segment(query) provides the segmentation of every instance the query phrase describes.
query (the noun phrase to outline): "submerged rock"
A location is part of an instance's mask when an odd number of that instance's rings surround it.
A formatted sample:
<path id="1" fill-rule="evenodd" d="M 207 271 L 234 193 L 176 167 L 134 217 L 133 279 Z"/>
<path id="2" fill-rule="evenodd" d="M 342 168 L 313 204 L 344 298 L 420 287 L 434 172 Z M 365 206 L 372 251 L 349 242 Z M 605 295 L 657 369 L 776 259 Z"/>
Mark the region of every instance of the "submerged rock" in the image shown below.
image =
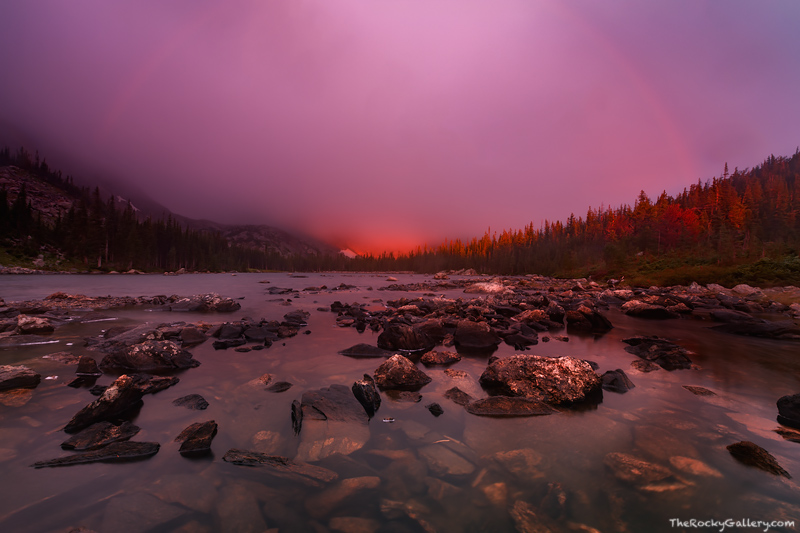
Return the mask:
<path id="1" fill-rule="evenodd" d="M 552 407 L 544 402 L 524 397 L 494 396 L 488 398 L 480 399 L 469 403 L 465 406 L 467 411 L 474 415 L 500 417 L 516 417 L 549 415 L 558 412 Z"/>
<path id="2" fill-rule="evenodd" d="M 179 453 L 184 456 L 191 457 L 206 455 L 211 452 L 211 443 L 218 430 L 218 426 L 216 422 L 212 420 L 204 422 L 192 424 L 186 428 L 176 437 L 175 441 L 181 443 Z"/>
<path id="3" fill-rule="evenodd" d="M 101 370 L 106 371 L 160 372 L 192 368 L 199 366 L 200 362 L 194 359 L 191 353 L 183 349 L 172 341 L 146 341 L 131 346 L 127 349 L 110 354 L 103 358 L 99 366 Z"/>
<path id="4" fill-rule="evenodd" d="M 173 405 L 185 407 L 191 410 L 206 410 L 209 404 L 201 395 L 197 394 L 190 394 L 173 400 Z"/>
<path id="5" fill-rule="evenodd" d="M 392 355 L 392 352 L 364 343 L 360 343 L 350 347 L 339 351 L 339 354 L 355 358 L 384 358 Z"/>
<path id="6" fill-rule="evenodd" d="M 67 466 L 79 464 L 98 462 L 120 462 L 151 457 L 158 452 L 160 445 L 154 442 L 134 442 L 127 441 L 123 442 L 114 442 L 100 449 L 44 461 L 33 463 L 32 467 L 37 468 Z"/>
<path id="7" fill-rule="evenodd" d="M 727 446 L 727 449 L 734 458 L 743 464 L 760 469 L 777 476 L 782 476 L 788 478 L 792 477 L 784 468 L 780 466 L 775 458 L 768 451 L 749 441 L 741 441 Z"/>
<path id="8" fill-rule="evenodd" d="M 391 357 L 377 368 L 374 373 L 376 383 L 382 389 L 389 389 L 415 391 L 427 384 L 431 382 L 431 378 L 423 372 L 418 369 L 409 359 L 401 355 L 397 354 Z"/>
<path id="9" fill-rule="evenodd" d="M 611 471 L 614 476 L 622 481 L 639 486 L 645 487 L 654 483 L 664 482 L 673 478 L 673 474 L 668 468 L 625 453 L 610 453 L 605 456 L 604 463 Z"/>
<path id="10" fill-rule="evenodd" d="M 698 386 L 684 385 L 683 388 L 695 395 L 700 396 L 716 396 L 716 393 L 706 388 Z"/>
<path id="11" fill-rule="evenodd" d="M 289 459 L 284 457 L 237 449 L 230 449 L 223 457 L 224 461 L 237 465 L 263 468 L 272 475 L 314 486 L 321 486 L 323 482 L 331 482 L 338 478 L 338 474 L 328 469 Z"/>
<path id="12" fill-rule="evenodd" d="M 449 399 L 458 405 L 465 406 L 472 402 L 474 399 L 472 396 L 456 387 L 453 387 L 444 393 L 445 398 Z"/>
<path id="13" fill-rule="evenodd" d="M 2 365 L 0 368 L 0 391 L 21 388 L 27 388 L 31 389 L 37 387 L 41 381 L 41 375 L 24 365 Z"/>
<path id="14" fill-rule="evenodd" d="M 525 354 L 499 359 L 489 364 L 479 379 L 481 385 L 491 393 L 508 396 L 523 396 L 553 405 L 569 405 L 588 401 L 597 402 L 602 400 L 601 381 L 588 362 L 570 357 L 548 357 Z"/>
<path id="15" fill-rule="evenodd" d="M 426 366 L 443 365 L 449 365 L 457 362 L 461 360 L 461 356 L 457 352 L 443 351 L 437 351 L 433 350 L 425 353 L 419 361 Z"/>
<path id="16" fill-rule="evenodd" d="M 626 351 L 643 359 L 657 364 L 666 370 L 687 369 L 691 368 L 692 363 L 688 356 L 691 352 L 681 346 L 669 341 L 653 336 L 648 337 L 644 336 L 637 336 L 628 338 L 622 340 L 630 346 L 625 348 Z"/>
<path id="17" fill-rule="evenodd" d="M 111 443 L 121 441 L 129 440 L 139 432 L 140 428 L 127 421 L 119 425 L 115 425 L 109 422 L 104 421 L 93 424 L 61 443 L 61 447 L 66 450 L 85 451 L 101 448 Z"/>

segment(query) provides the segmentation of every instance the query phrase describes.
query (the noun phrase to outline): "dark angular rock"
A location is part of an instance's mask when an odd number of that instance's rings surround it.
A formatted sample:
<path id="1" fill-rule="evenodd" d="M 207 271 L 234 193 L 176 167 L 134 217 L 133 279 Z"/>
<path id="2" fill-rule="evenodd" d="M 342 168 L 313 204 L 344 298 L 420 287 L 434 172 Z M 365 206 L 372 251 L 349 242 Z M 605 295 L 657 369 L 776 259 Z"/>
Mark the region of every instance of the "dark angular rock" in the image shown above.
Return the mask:
<path id="1" fill-rule="evenodd" d="M 106 421 L 93 424 L 61 443 L 61 447 L 66 450 L 85 451 L 101 448 L 113 442 L 124 441 L 129 440 L 139 432 L 140 428 L 127 421 L 118 426 Z"/>
<path id="2" fill-rule="evenodd" d="M 220 340 L 231 340 L 238 339 L 242 337 L 244 331 L 244 327 L 240 324 L 228 323 L 223 323 L 220 327 L 216 335 Z"/>
<path id="3" fill-rule="evenodd" d="M 300 328 L 308 325 L 307 320 L 310 316 L 309 312 L 301 310 L 292 311 L 292 312 L 284 314 L 284 321 L 291 327 Z"/>
<path id="4" fill-rule="evenodd" d="M 437 417 L 443 415 L 444 411 L 440 404 L 434 402 L 429 404 L 425 406 L 431 413 L 432 414 Z"/>
<path id="5" fill-rule="evenodd" d="M 447 390 L 444 395 L 446 398 L 461 406 L 465 406 L 472 402 L 474 399 L 472 396 L 456 387 Z"/>
<path id="6" fill-rule="evenodd" d="M 104 357 L 99 366 L 101 370 L 106 371 L 161 372 L 192 368 L 199 366 L 200 362 L 194 359 L 192 354 L 171 341 L 145 341 L 145 342 L 131 346 L 125 350 L 110 354 Z"/>
<path id="7" fill-rule="evenodd" d="M 460 320 L 457 325 L 454 335 L 454 342 L 459 349 L 470 351 L 476 351 L 493 350 L 501 341 L 500 337 L 496 334 L 488 324 L 484 322 L 474 322 L 467 320 Z"/>
<path id="8" fill-rule="evenodd" d="M 585 402 L 598 402 L 602 400 L 601 379 L 586 361 L 568 357 L 546 357 L 523 354 L 500 359 L 487 366 L 479 380 L 482 386 L 494 394 L 509 396 L 523 396 L 554 405 L 566 405 Z"/>
<path id="9" fill-rule="evenodd" d="M 369 416 L 360 402 L 356 398 L 351 389 L 343 385 L 334 384 L 328 387 L 305 392 L 301 399 L 301 408 L 304 419 L 311 418 L 320 419 L 320 414 L 324 420 L 351 422 L 363 424 L 368 424 Z"/>
<path id="10" fill-rule="evenodd" d="M 461 360 L 461 356 L 457 352 L 441 351 L 437 351 L 433 350 L 425 353 L 419 361 L 426 366 L 445 365 L 449 365 L 457 362 Z"/>
<path id="11" fill-rule="evenodd" d="M 431 378 L 421 371 L 408 359 L 402 355 L 396 354 L 391 357 L 377 368 L 374 373 L 376 383 L 382 389 L 390 389 L 414 391 L 419 389 L 430 382 Z"/>
<path id="12" fill-rule="evenodd" d="M 285 457 L 264 454 L 257 452 L 234 449 L 230 449 L 223 457 L 224 461 L 237 465 L 263 468 L 269 473 L 276 476 L 313 486 L 321 486 L 338 478 L 338 474 L 325 468 L 289 459 Z"/>
<path id="13" fill-rule="evenodd" d="M 378 347 L 386 350 L 412 352 L 427 351 L 434 347 L 434 342 L 420 329 L 401 323 L 395 323 L 387 325 L 383 332 L 379 335 L 377 341 Z"/>
<path id="14" fill-rule="evenodd" d="M 179 337 L 183 347 L 189 347 L 201 344 L 207 340 L 206 334 L 194 327 L 185 327 L 180 330 Z"/>
<path id="15" fill-rule="evenodd" d="M 360 343 L 350 347 L 339 351 L 339 354 L 355 358 L 384 358 L 392 355 L 392 352 L 364 343 Z"/>
<path id="16" fill-rule="evenodd" d="M 218 426 L 216 422 L 212 420 L 204 422 L 192 424 L 186 428 L 176 437 L 175 442 L 180 442 L 181 444 L 179 451 L 180 454 L 187 457 L 193 457 L 206 455 L 211 452 L 211 443 L 218 430 Z"/>
<path id="17" fill-rule="evenodd" d="M 414 325 L 427 336 L 432 341 L 437 344 L 443 341 L 447 333 L 443 325 L 442 320 L 438 319 L 430 319 Z"/>
<path id="18" fill-rule="evenodd" d="M 36 388 L 41 380 L 41 375 L 27 367 L 22 365 L 2 365 L 0 368 L 0 391 L 21 388 Z"/>
<path id="19" fill-rule="evenodd" d="M 173 400 L 173 405 L 185 407 L 191 410 L 204 410 L 208 408 L 209 404 L 201 395 L 197 394 L 190 394 Z"/>
<path id="20" fill-rule="evenodd" d="M 76 372 L 76 375 L 81 376 L 94 376 L 96 377 L 102 375 L 102 373 L 98 367 L 97 362 L 93 358 L 86 356 L 81 356 L 79 360 L 78 365 Z"/>
<path id="21" fill-rule="evenodd" d="M 277 334 L 268 330 L 265 326 L 259 326 L 257 327 L 250 327 L 244 330 L 243 335 L 248 342 L 256 342 L 263 343 L 268 340 L 273 341 L 278 339 Z"/>
<path id="22" fill-rule="evenodd" d="M 294 384 L 288 382 L 282 381 L 278 381 L 267 387 L 266 390 L 270 392 L 277 393 L 281 393 L 286 391 L 290 389 Z"/>
<path id="23" fill-rule="evenodd" d="M 372 377 L 365 373 L 363 379 L 355 382 L 352 386 L 352 392 L 354 396 L 362 405 L 369 418 L 375 415 L 381 404 L 381 400 L 379 392 Z"/>
<path id="24" fill-rule="evenodd" d="M 796 394 L 794 395 L 787 395 L 782 397 L 777 401 L 778 415 L 778 422 L 784 425 L 800 429 L 800 394 Z"/>
<path id="25" fill-rule="evenodd" d="M 79 464 L 98 462 L 123 462 L 138 459 L 148 458 L 154 455 L 159 451 L 160 444 L 152 442 L 136 442 L 125 441 L 121 442 L 114 442 L 100 449 L 58 458 L 46 461 L 35 462 L 32 467 L 37 468 L 67 466 Z"/>
<path id="26" fill-rule="evenodd" d="M 666 370 L 686 369 L 690 369 L 692 363 L 688 356 L 691 352 L 676 344 L 666 340 L 653 336 L 649 337 L 639 336 L 623 339 L 622 341 L 630 345 L 625 348 L 626 351 L 648 361 L 654 362 Z"/>
<path id="27" fill-rule="evenodd" d="M 90 403 L 76 414 L 65 427 L 64 431 L 68 433 L 75 433 L 95 423 L 112 419 L 140 405 L 143 394 L 140 389 L 141 378 L 134 376 L 122 375 L 113 382 L 102 394 L 98 399 Z"/>
<path id="28" fill-rule="evenodd" d="M 634 384 L 621 368 L 605 372 L 602 376 L 602 386 L 604 390 L 620 393 L 624 393 L 636 386 Z"/>
<path id="29" fill-rule="evenodd" d="M 733 457 L 743 464 L 760 469 L 777 476 L 782 476 L 791 479 L 791 475 L 777 463 L 776 459 L 767 451 L 759 446 L 749 441 L 740 441 L 740 442 L 728 445 L 727 449 Z"/>
<path id="30" fill-rule="evenodd" d="M 471 402 L 465 406 L 468 412 L 475 415 L 499 417 L 516 417 L 549 415 L 558 412 L 553 408 L 544 402 L 524 397 L 494 396 L 487 398 L 481 399 Z"/>

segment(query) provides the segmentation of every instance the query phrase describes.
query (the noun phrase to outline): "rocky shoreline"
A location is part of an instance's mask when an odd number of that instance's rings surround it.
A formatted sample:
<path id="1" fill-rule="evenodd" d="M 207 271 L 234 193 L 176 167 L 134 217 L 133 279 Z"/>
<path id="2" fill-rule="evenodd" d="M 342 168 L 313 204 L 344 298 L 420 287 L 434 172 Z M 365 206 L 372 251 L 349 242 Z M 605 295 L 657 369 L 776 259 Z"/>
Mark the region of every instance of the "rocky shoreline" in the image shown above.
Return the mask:
<path id="1" fill-rule="evenodd" d="M 563 415 L 573 410 L 591 409 L 603 402 L 603 393 L 623 394 L 636 386 L 623 368 L 599 373 L 594 361 L 567 357 L 547 357 L 526 353 L 540 342 L 568 342 L 570 334 L 600 336 L 615 328 L 608 315 L 611 309 L 645 320 L 697 320 L 720 332 L 800 343 L 800 305 L 779 303 L 762 290 L 741 284 L 729 290 L 718 285 L 678 287 L 616 288 L 585 280 L 557 280 L 535 276 L 450 280 L 444 273 L 429 281 L 410 285 L 392 284 L 379 290 L 424 293 L 385 302 L 382 310 L 363 303 L 335 303 L 317 310 L 332 313 L 335 326 L 378 332 L 376 345 L 360 344 L 339 350 L 343 357 L 377 358 L 374 371 L 351 383 L 303 391 L 286 414 L 299 441 L 296 457 L 290 458 L 231 448 L 222 459 L 234 465 L 257 467 L 275 476 L 334 493 L 354 477 L 339 481 L 335 471 L 312 464 L 334 456 L 347 456 L 364 447 L 370 437 L 369 425 L 380 413 L 382 395 L 397 401 L 420 402 L 419 391 L 434 379 L 421 368 L 444 368 L 447 376 L 457 376 L 459 371 L 447 368 L 465 356 L 486 358 L 486 367 L 480 377 L 481 398 L 453 386 L 444 395 L 453 405 L 426 404 L 433 417 L 457 407 L 472 416 L 501 418 Z M 98 397 L 65 421 L 64 431 L 71 436 L 60 445 L 71 454 L 32 464 L 34 468 L 148 459 L 166 443 L 132 441 L 139 429 L 128 421 L 149 395 L 175 385 L 180 379 L 172 374 L 199 366 L 190 349 L 209 340 L 215 349 L 241 352 L 267 349 L 273 344 L 308 332 L 308 311 L 288 311 L 281 321 L 248 318 L 215 322 L 177 322 L 108 328 L 99 336 L 86 338 L 87 355 L 73 361 L 68 354 L 46 356 L 76 365 L 76 376 L 69 386 L 87 389 Z M 237 301 L 217 295 L 130 297 L 95 297 L 55 293 L 40 301 L 0 302 L 0 347 L 13 347 L 41 341 L 67 323 L 107 320 L 102 311 L 120 308 L 145 308 L 171 312 L 211 313 L 210 318 L 241 309 Z M 620 452 L 607 453 L 604 464 L 613 478 L 645 494 L 678 491 L 693 485 L 691 475 L 718 475 L 713 468 L 692 457 L 673 456 L 661 461 Z M 693 372 L 692 353 L 672 340 L 649 335 L 623 338 L 635 372 Z M 563 502 L 554 513 L 547 496 L 539 505 L 515 500 L 508 513 L 518 531 L 546 530 L 563 511 Z M 192 424 L 175 437 L 183 457 L 209 455 L 214 437 L 225 428 L 211 420 Z M 474 459 L 456 445 L 422 448 L 419 453 L 449 476 L 474 472 Z M 766 449 L 743 440 L 726 446 L 733 459 L 778 477 L 792 477 Z M 800 396 L 776 397 L 778 433 L 789 441 L 800 437 Z M 33 390 L 42 377 L 23 365 L 0 366 L 0 391 Z M 426 529 L 425 514 L 398 502 L 386 508 L 387 517 L 399 513 Z M 283 393 L 293 386 L 266 373 L 252 383 L 266 392 Z M 198 394 L 190 394 L 174 401 L 177 406 L 202 411 L 210 404 Z M 302 290 L 271 288 L 267 294 L 335 293 L 343 288 L 310 287 Z M 503 342 L 521 353 L 505 357 L 492 355 Z M 715 396 L 714 391 L 686 384 L 684 389 L 698 396 Z M 96 387 L 96 379 L 104 373 L 118 376 L 108 387 Z M 450 299 L 439 293 L 461 288 L 466 296 Z M 376 486 L 378 478 L 365 479 L 356 491 Z M 513 459 L 512 473 L 527 466 L 526 460 Z M 516 450 L 522 457 L 533 450 Z"/>

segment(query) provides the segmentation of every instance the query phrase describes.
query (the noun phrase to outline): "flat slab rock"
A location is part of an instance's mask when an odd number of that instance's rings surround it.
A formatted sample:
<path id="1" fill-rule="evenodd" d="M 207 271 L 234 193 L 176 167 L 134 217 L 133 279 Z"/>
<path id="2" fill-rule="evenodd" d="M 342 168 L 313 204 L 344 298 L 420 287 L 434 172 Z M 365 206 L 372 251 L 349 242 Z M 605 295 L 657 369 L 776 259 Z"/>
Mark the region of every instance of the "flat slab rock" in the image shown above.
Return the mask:
<path id="1" fill-rule="evenodd" d="M 495 396 L 490 398 L 481 399 L 468 403 L 465 407 L 470 414 L 482 416 L 505 417 L 515 417 L 540 416 L 554 414 L 558 411 L 546 403 L 528 398 L 522 397 Z"/>
<path id="2" fill-rule="evenodd" d="M 508 396 L 522 396 L 553 405 L 567 405 L 581 402 L 602 400 L 602 384 L 600 376 L 596 374 L 588 362 L 570 357 L 548 357 L 526 354 L 498 359 L 489 364 L 479 379 L 481 385 L 492 394 Z"/>
<path id="3" fill-rule="evenodd" d="M 161 446 L 157 443 L 153 442 L 127 442 L 116 442 L 108 445 L 100 449 L 44 461 L 33 463 L 32 467 L 37 468 L 67 466 L 78 464 L 82 464 L 98 462 L 122 462 L 135 459 L 141 459 L 150 457 L 156 454 Z"/>
<path id="4" fill-rule="evenodd" d="M 101 448 L 115 442 L 126 441 L 132 438 L 140 431 L 139 427 L 127 421 L 119 425 L 115 425 L 109 422 L 104 421 L 93 424 L 61 443 L 62 450 L 87 451 Z"/>
<path id="5" fill-rule="evenodd" d="M 230 449 L 223 457 L 224 461 L 237 465 L 264 468 L 274 475 L 317 486 L 321 486 L 320 482 L 331 482 L 338 478 L 338 474 L 332 470 L 302 462 L 297 462 L 285 457 L 265 454 L 257 452 L 237 449 Z"/>
<path id="6" fill-rule="evenodd" d="M 320 419 L 336 421 L 351 422 L 366 425 L 369 421 L 369 417 L 366 411 L 354 394 L 352 389 L 342 385 L 335 384 L 316 390 L 306 391 L 301 397 L 301 408 L 304 419 Z"/>
<path id="7" fill-rule="evenodd" d="M 36 388 L 41 380 L 41 375 L 24 365 L 2 365 L 0 368 L 0 391 L 21 388 Z"/>

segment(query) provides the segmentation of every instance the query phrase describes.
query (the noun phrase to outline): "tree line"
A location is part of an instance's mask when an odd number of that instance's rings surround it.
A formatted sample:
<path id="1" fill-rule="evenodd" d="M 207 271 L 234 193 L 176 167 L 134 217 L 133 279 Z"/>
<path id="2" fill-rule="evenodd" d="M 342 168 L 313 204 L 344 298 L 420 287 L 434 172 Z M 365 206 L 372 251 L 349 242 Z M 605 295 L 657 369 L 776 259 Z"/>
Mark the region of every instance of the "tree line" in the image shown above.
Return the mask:
<path id="1" fill-rule="evenodd" d="M 16 165 L 63 190 L 76 200 L 68 213 L 53 224 L 45 224 L 26 201 L 24 189 L 10 204 L 5 190 L 0 190 L 0 236 L 6 236 L 5 241 L 33 256 L 45 245 L 61 251 L 64 255 L 93 268 L 173 271 L 183 267 L 189 270 L 375 271 L 400 270 L 430 273 L 471 267 L 482 273 L 514 275 L 533 273 L 563 277 L 619 275 L 632 269 L 687 268 L 701 266 L 731 267 L 768 258 L 794 258 L 800 276 L 800 149 L 792 157 L 770 157 L 752 169 L 728 171 L 727 163 L 719 177 L 697 182 L 673 197 L 664 192 L 653 200 L 642 190 L 633 203 L 612 207 L 589 208 L 585 216 L 570 215 L 565 221 L 545 221 L 538 229 L 531 223 L 522 228 L 485 233 L 469 240 L 447 240 L 435 246 L 422 246 L 406 254 L 385 253 L 348 258 L 341 254 L 320 255 L 310 254 L 282 255 L 274 251 L 230 245 L 219 233 L 187 229 L 170 217 L 163 220 L 139 219 L 130 204 L 121 206 L 111 198 L 104 202 L 98 189 L 81 188 L 22 149 L 13 153 L 7 148 L 0 151 L 0 165 Z"/>

